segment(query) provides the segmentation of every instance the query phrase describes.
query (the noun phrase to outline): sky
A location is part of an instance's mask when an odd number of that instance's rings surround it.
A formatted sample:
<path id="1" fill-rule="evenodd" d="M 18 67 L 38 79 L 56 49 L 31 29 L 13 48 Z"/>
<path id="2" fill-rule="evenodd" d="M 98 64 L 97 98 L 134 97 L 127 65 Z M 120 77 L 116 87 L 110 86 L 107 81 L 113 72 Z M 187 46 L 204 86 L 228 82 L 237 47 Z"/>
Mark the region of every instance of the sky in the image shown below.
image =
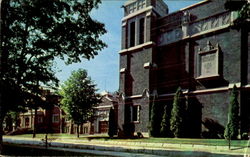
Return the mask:
<path id="1" fill-rule="evenodd" d="M 65 81 L 70 77 L 72 71 L 77 70 L 80 68 L 86 69 L 89 75 L 93 81 L 97 86 L 98 92 L 106 91 L 113 92 L 118 91 L 119 87 L 119 53 L 118 53 L 121 49 L 121 20 L 123 16 L 123 10 L 121 7 L 126 0 L 102 0 L 102 2 L 99 6 L 99 8 L 91 12 L 91 16 L 95 19 L 105 24 L 105 28 L 108 32 L 100 38 L 106 43 L 108 47 L 99 52 L 99 54 L 93 59 L 89 60 L 83 59 L 81 63 L 77 63 L 69 65 L 65 65 L 63 61 L 57 61 L 57 66 L 60 71 L 55 74 L 59 79 L 61 85 Z M 163 0 L 168 5 L 170 13 L 180 9 L 196 3 L 201 0 Z"/>

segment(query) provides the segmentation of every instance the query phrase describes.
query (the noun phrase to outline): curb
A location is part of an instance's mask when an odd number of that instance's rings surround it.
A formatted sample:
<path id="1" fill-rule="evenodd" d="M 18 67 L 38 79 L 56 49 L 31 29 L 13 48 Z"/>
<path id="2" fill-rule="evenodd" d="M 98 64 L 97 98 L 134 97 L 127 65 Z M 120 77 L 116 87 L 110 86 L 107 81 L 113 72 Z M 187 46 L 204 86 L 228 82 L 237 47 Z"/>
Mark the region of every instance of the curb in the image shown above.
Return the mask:
<path id="1" fill-rule="evenodd" d="M 236 153 L 229 152 L 225 152 L 225 150 L 221 149 L 218 150 L 218 146 L 212 146 L 215 151 L 209 151 L 204 149 L 212 148 L 210 146 L 196 145 L 175 144 L 157 143 L 151 143 L 131 142 L 121 142 L 101 141 L 98 144 L 96 141 L 92 141 L 62 140 L 56 140 L 49 143 L 51 144 L 49 148 L 58 149 L 56 148 L 60 149 L 67 148 L 65 149 L 83 150 L 106 151 L 112 152 L 127 153 L 134 153 L 147 154 L 163 156 L 175 156 L 198 157 L 218 157 L 222 155 L 226 157 L 241 157 L 245 154 L 241 152 L 234 152 Z M 44 146 L 43 142 L 37 139 L 21 139 L 3 138 L 3 142 L 10 143 L 26 145 L 31 145 Z"/>

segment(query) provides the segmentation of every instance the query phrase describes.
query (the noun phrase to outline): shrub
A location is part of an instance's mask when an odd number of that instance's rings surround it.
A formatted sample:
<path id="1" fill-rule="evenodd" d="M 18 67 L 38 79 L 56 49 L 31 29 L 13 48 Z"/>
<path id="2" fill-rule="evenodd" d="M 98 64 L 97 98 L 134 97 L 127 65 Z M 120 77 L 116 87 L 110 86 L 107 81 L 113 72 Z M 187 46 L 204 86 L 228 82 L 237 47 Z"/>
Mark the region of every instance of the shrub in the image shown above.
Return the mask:
<path id="1" fill-rule="evenodd" d="M 158 120 L 157 113 L 157 107 L 154 100 L 153 101 L 151 109 L 151 114 L 150 125 L 149 129 L 150 127 L 150 136 L 154 137 L 158 137 L 160 133 L 159 132 Z"/>
<path id="2" fill-rule="evenodd" d="M 111 138 L 115 135 L 117 134 L 117 129 L 115 120 L 115 116 L 114 109 L 112 108 L 110 108 L 109 117 L 109 127 L 108 134 L 110 138 L 111 136 Z"/>
<path id="3" fill-rule="evenodd" d="M 166 137 L 168 137 L 170 134 L 170 127 L 169 116 L 167 110 L 167 105 L 165 105 L 164 109 L 164 113 L 162 118 L 161 127 L 161 131 L 160 129 L 161 136 Z"/>
<path id="4" fill-rule="evenodd" d="M 183 97 L 184 97 L 182 91 L 180 87 L 179 87 L 176 92 L 174 97 L 173 106 L 171 113 L 170 125 L 170 129 L 175 137 L 184 137 L 184 131 L 185 133 L 184 127 L 184 123 L 185 107 L 185 103 Z"/>
<path id="5" fill-rule="evenodd" d="M 238 95 L 237 89 L 235 85 L 234 86 L 232 90 L 230 98 L 230 102 L 228 116 L 228 123 L 225 130 L 224 135 L 225 138 L 229 140 L 233 139 L 237 139 L 237 137 L 239 134 L 239 104 L 237 99 Z"/>

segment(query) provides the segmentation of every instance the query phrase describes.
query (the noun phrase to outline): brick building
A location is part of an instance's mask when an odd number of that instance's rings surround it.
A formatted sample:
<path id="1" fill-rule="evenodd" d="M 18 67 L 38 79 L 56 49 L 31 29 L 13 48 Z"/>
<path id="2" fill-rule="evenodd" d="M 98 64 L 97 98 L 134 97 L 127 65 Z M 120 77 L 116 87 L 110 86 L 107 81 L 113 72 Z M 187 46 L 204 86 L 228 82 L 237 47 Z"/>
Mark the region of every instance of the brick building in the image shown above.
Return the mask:
<path id="1" fill-rule="evenodd" d="M 54 93 L 47 89 L 43 89 L 41 94 L 43 99 L 46 100 L 46 103 L 44 100 L 44 104 L 42 104 L 43 108 L 39 107 L 37 111 L 37 118 L 36 123 L 35 120 L 35 110 L 33 109 L 28 109 L 27 112 L 19 114 L 19 121 L 20 119 L 19 127 L 22 128 L 34 129 L 34 122 L 36 125 L 37 132 L 47 132 L 47 131 L 51 133 L 63 133 L 65 129 L 64 128 L 66 124 L 65 119 L 65 113 L 59 106 L 60 96 Z"/>
<path id="2" fill-rule="evenodd" d="M 37 132 L 41 133 L 45 133 L 47 131 L 50 133 L 63 133 L 65 123 L 64 118 L 65 113 L 57 106 L 54 106 L 50 109 L 38 109 L 37 114 L 37 119 L 36 126 Z M 20 128 L 34 129 L 35 110 L 28 110 L 28 112 L 22 113 L 19 114 L 20 124 Z"/>
<path id="3" fill-rule="evenodd" d="M 168 13 L 168 6 L 161 0 L 129 0 L 124 5 L 124 16 L 122 19 L 122 39 L 120 55 L 120 82 L 119 87 L 121 95 L 119 102 L 119 128 L 124 129 L 124 124 L 133 124 L 135 132 L 148 132 L 151 104 L 155 103 L 159 111 L 163 111 L 166 104 L 170 115 L 172 106 L 173 98 L 175 92 L 178 87 L 182 88 L 185 95 L 187 108 L 189 130 L 187 130 L 190 137 L 200 137 L 204 132 L 208 132 L 218 134 L 216 128 L 225 127 L 227 122 L 230 91 L 235 83 L 239 92 L 239 96 L 241 123 L 241 133 L 245 132 L 249 132 L 250 116 L 249 112 L 250 96 L 250 37 L 248 28 L 242 28 L 238 30 L 232 28 L 233 22 L 237 17 L 237 11 L 227 11 L 224 6 L 226 0 L 205 0 L 193 5 L 172 13 Z M 160 112 L 158 114 L 160 126 L 162 113 Z"/>
<path id="4" fill-rule="evenodd" d="M 80 129 L 79 130 L 80 134 L 93 134 L 108 133 L 108 129 L 109 113 L 111 107 L 113 107 L 115 111 L 115 118 L 117 122 L 118 112 L 118 99 L 116 94 L 112 94 L 108 92 L 105 91 L 101 93 L 102 98 L 101 100 L 102 102 L 98 104 L 94 107 L 94 116 L 92 120 L 87 122 L 82 125 L 80 125 Z M 68 121 L 66 120 L 65 124 L 66 124 L 64 128 L 66 133 L 77 133 L 77 125 L 75 125 L 72 121 Z"/>
<path id="5" fill-rule="evenodd" d="M 117 95 L 108 93 L 109 92 L 103 92 L 102 94 L 101 92 L 102 98 L 102 102 L 95 107 L 95 119 L 93 123 L 94 127 L 94 133 L 108 133 L 108 126 L 109 116 L 110 108 L 114 108 L 115 114 L 115 118 L 117 122 L 118 117 L 118 113 L 117 115 L 118 109 L 118 100 Z"/>

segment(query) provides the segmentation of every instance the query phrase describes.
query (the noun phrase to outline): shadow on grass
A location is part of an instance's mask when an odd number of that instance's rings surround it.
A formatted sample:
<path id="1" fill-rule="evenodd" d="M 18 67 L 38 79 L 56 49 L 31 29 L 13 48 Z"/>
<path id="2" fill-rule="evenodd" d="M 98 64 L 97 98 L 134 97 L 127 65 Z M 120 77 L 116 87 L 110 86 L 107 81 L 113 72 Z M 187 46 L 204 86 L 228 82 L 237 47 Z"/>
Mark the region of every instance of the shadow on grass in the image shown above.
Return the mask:
<path id="1" fill-rule="evenodd" d="M 244 146 L 242 147 L 232 148 L 229 150 L 238 150 L 242 149 L 249 148 L 248 146 Z"/>
<path id="2" fill-rule="evenodd" d="M 136 136 L 128 138 L 123 137 L 125 138 L 117 137 L 118 136 L 112 137 L 113 138 L 106 136 L 108 137 L 100 136 L 91 136 L 89 137 L 83 137 L 81 138 L 86 139 L 90 141 L 93 140 L 106 140 L 104 141 L 113 140 L 122 140 L 126 139 L 126 140 L 141 139 L 150 139 L 146 137 L 140 138 Z"/>
<path id="3" fill-rule="evenodd" d="M 12 144 L 10 145 L 4 145 L 4 150 L 6 151 L 2 154 L 4 155 L 13 156 L 89 156 L 87 157 L 94 156 L 106 156 L 104 157 L 111 156 L 121 156 L 119 155 L 106 155 L 105 152 L 115 151 L 112 149 L 106 150 L 102 147 L 103 146 L 99 147 L 99 151 L 102 151 L 103 155 L 100 155 L 76 152 L 72 152 L 66 148 L 62 148 L 65 150 L 45 149 L 38 146 L 21 146 L 16 144 Z M 126 156 L 127 155 L 131 155 L 135 153 L 143 153 L 138 155 L 138 157 L 142 157 L 146 155 L 157 155 L 162 156 L 181 157 L 221 157 L 222 154 L 216 154 L 207 152 L 193 151 L 188 151 L 168 150 L 156 149 L 148 151 L 146 151 L 143 149 L 125 149 L 121 147 L 117 147 L 120 151 L 126 153 Z M 223 154 L 223 157 L 242 157 L 242 155 L 237 155 Z M 91 150 L 90 148 L 81 148 L 80 150 L 84 149 Z M 127 154 L 128 153 L 133 153 L 131 154 Z"/>
<path id="4" fill-rule="evenodd" d="M 8 156 L 89 156 L 87 157 L 94 156 L 102 156 L 100 155 L 94 155 L 86 153 L 82 153 L 74 152 L 59 150 L 54 150 L 52 151 L 39 146 L 33 146 L 27 145 L 29 146 L 21 145 L 23 146 L 16 144 L 4 144 L 3 147 L 3 154 L 1 155 Z"/>

